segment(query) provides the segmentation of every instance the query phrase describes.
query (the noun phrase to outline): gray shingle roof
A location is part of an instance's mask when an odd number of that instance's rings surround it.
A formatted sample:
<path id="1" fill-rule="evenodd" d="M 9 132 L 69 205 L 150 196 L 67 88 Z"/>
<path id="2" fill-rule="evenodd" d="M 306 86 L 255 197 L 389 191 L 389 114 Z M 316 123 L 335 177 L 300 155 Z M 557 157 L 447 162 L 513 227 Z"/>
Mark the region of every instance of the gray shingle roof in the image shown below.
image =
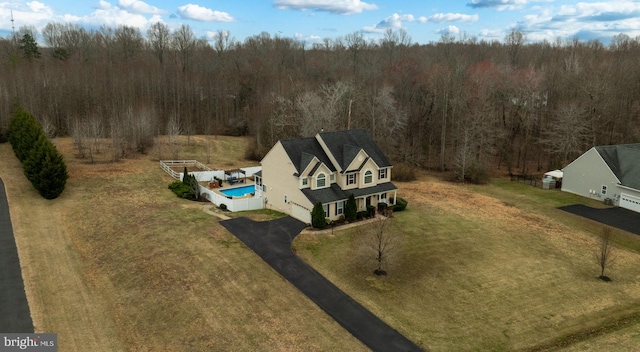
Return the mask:
<path id="1" fill-rule="evenodd" d="M 354 129 L 352 130 L 326 132 L 320 132 L 319 135 L 325 143 L 342 169 L 345 170 L 357 154 L 360 149 L 363 149 L 374 162 L 380 167 L 388 167 L 392 166 L 387 158 L 377 145 L 371 136 L 363 129 Z"/>
<path id="2" fill-rule="evenodd" d="M 636 189 L 640 189 L 640 144 L 627 144 L 623 145 L 599 146 L 595 148 L 612 171 L 620 181 L 622 185 L 628 187 Z"/>
<path id="3" fill-rule="evenodd" d="M 348 190 L 342 190 L 336 183 L 327 188 L 312 190 L 308 188 L 302 190 L 303 193 L 313 205 L 319 202 L 325 204 L 348 199 L 349 195 L 353 193 L 356 198 L 390 191 L 398 189 L 391 181 L 386 183 L 380 184 L 372 187 Z"/>
<path id="4" fill-rule="evenodd" d="M 313 156 L 317 157 L 322 162 L 333 172 L 336 171 L 332 164 L 320 145 L 314 137 L 309 137 L 305 138 L 289 139 L 280 141 L 285 151 L 294 165 L 298 174 L 299 174 L 307 167 Z"/>

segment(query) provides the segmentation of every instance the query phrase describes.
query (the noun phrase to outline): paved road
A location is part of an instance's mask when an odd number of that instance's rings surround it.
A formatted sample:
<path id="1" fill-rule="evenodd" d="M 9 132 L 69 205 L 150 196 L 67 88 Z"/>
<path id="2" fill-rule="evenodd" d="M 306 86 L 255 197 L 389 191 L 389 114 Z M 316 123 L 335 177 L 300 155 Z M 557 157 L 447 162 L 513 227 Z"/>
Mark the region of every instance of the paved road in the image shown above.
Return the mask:
<path id="1" fill-rule="evenodd" d="M 0 333 L 33 333 L 34 329 L 27 300 L 14 236 L 9 211 L 5 188 L 2 179 L 0 179 Z"/>
<path id="2" fill-rule="evenodd" d="M 625 231 L 640 235 L 640 213 L 623 208 L 618 207 L 599 209 L 577 204 L 563 207 L 560 207 L 560 209 L 574 214 L 582 216 L 607 225 L 621 229 Z"/>
<path id="3" fill-rule="evenodd" d="M 292 240 L 307 226 L 301 222 L 290 217 L 264 222 L 256 222 L 246 218 L 238 218 L 224 221 L 220 223 L 256 253 L 279 273 L 313 301 L 348 331 L 374 351 L 422 351 L 422 349 L 399 333 L 351 298 L 294 254 L 291 249 Z"/>

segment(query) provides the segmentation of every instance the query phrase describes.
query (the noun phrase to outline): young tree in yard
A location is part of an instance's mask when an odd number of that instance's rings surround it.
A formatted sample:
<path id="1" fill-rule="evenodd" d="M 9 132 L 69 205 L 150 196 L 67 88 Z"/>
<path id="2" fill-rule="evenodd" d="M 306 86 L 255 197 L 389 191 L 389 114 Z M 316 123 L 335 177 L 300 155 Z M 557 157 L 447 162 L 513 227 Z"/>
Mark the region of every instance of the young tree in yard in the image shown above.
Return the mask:
<path id="1" fill-rule="evenodd" d="M 601 270 L 599 278 L 604 281 L 612 281 L 609 277 L 605 275 L 605 269 L 611 266 L 615 260 L 616 256 L 614 251 L 612 237 L 612 230 L 608 227 L 603 228 L 601 238 L 599 242 L 599 245 L 596 249 L 596 260 L 599 265 Z"/>
<path id="2" fill-rule="evenodd" d="M 399 248 L 399 240 L 396 233 L 392 232 L 393 224 L 393 220 L 388 218 L 374 218 L 371 223 L 366 226 L 362 226 L 358 227 L 358 234 L 359 248 L 363 251 L 361 255 L 365 264 L 375 263 L 376 269 L 373 271 L 375 275 L 386 276 L 388 267 L 392 264 L 393 260 L 397 255 Z"/>
<path id="3" fill-rule="evenodd" d="M 322 229 L 326 226 L 326 222 L 323 204 L 319 202 L 314 206 L 311 213 L 312 221 L 312 225 L 314 228 L 318 228 Z"/>

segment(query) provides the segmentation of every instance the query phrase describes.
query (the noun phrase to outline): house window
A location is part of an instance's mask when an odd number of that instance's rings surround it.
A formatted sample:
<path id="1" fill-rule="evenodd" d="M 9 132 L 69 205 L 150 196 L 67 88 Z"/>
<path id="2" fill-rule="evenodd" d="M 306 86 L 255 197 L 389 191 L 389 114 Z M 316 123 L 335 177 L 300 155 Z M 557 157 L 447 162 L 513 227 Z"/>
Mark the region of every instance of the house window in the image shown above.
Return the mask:
<path id="1" fill-rule="evenodd" d="M 262 184 L 262 182 L 261 177 L 256 176 L 255 181 L 256 181 L 256 185 L 261 186 Z"/>
<path id="2" fill-rule="evenodd" d="M 344 213 L 344 202 L 342 201 L 336 203 L 336 212 L 335 210 L 336 215 L 340 215 Z"/>
<path id="3" fill-rule="evenodd" d="M 330 217 L 329 216 L 329 204 L 324 204 L 323 206 L 324 212 L 325 219 L 326 218 Z"/>
<path id="4" fill-rule="evenodd" d="M 335 176 L 332 172 L 332 174 L 330 174 L 330 181 L 331 183 L 335 182 Z"/>
<path id="5" fill-rule="evenodd" d="M 308 184 L 308 180 L 305 176 L 305 178 L 302 178 L 302 186 L 307 186 Z"/>
<path id="6" fill-rule="evenodd" d="M 602 195 L 606 195 L 607 193 L 607 187 L 606 185 L 602 185 L 601 192 Z"/>
<path id="7" fill-rule="evenodd" d="M 382 179 L 386 179 L 387 177 L 387 169 L 385 168 L 379 170 L 379 177 L 377 178 Z"/>
<path id="8" fill-rule="evenodd" d="M 347 185 L 352 185 L 356 183 L 355 180 L 356 180 L 355 175 L 356 174 L 348 174 L 347 177 Z"/>
<path id="9" fill-rule="evenodd" d="M 267 185 L 263 184 L 262 186 L 263 190 L 263 192 L 267 192 Z"/>
<path id="10" fill-rule="evenodd" d="M 321 188 L 326 186 L 326 175 L 321 173 L 317 176 L 316 185 L 317 188 Z"/>
<path id="11" fill-rule="evenodd" d="M 373 175 L 372 171 L 368 170 L 367 170 L 364 175 L 364 183 L 367 184 L 372 183 L 373 181 Z"/>

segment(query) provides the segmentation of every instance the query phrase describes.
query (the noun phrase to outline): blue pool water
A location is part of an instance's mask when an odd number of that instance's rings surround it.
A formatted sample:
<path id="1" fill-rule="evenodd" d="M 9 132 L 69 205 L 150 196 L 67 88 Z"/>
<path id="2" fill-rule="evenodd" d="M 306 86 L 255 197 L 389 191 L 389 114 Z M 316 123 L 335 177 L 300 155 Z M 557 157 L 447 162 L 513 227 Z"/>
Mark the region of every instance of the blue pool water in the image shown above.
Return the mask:
<path id="1" fill-rule="evenodd" d="M 244 186 L 235 188 L 225 189 L 221 189 L 220 192 L 227 196 L 235 196 L 237 197 L 246 195 L 254 192 L 255 190 L 254 185 L 247 185 L 249 186 Z"/>

